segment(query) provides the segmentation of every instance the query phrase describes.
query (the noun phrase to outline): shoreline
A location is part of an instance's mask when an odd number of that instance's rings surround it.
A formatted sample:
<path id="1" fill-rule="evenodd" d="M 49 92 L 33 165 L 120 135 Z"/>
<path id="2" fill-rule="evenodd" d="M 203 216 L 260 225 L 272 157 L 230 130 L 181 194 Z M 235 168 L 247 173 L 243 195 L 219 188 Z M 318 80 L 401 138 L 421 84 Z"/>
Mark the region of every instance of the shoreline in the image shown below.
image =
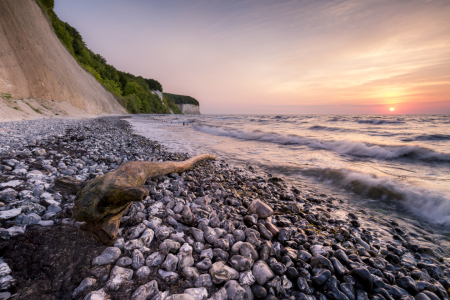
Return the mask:
<path id="1" fill-rule="evenodd" d="M 74 195 L 62 195 L 51 188 L 54 178 L 61 176 L 72 176 L 77 179 L 86 180 L 110 171 L 125 161 L 136 160 L 184 160 L 188 155 L 167 152 L 160 144 L 133 133 L 129 123 L 121 120 L 129 116 L 77 120 L 56 119 L 2 123 L 0 127 L 14 131 L 0 131 L 0 140 L 9 141 L 0 146 L 1 166 L 0 190 L 1 200 L 5 205 L 1 212 L 21 209 L 16 216 L 2 220 L 1 236 L 11 238 L 0 242 L 4 260 L 10 270 L 10 286 L 6 289 L 15 300 L 29 294 L 28 299 L 39 299 L 44 294 L 54 295 L 53 299 L 69 299 L 85 277 L 96 281 L 74 297 L 81 300 L 87 293 L 108 294 L 114 299 L 128 299 L 143 286 L 156 279 L 158 290 L 151 290 L 162 297 L 184 293 L 188 288 L 190 293 L 208 293 L 207 298 L 222 299 L 231 293 L 248 299 L 264 297 L 270 299 L 288 298 L 313 300 L 323 296 L 363 300 L 370 297 L 398 298 L 416 296 L 418 291 L 433 300 L 432 295 L 426 295 L 429 291 L 442 300 L 446 299 L 450 273 L 450 264 L 434 249 L 418 246 L 404 240 L 401 228 L 395 223 L 378 225 L 397 238 L 395 243 L 383 240 L 367 227 L 366 218 L 354 213 L 335 215 L 340 206 L 339 201 L 319 195 L 304 197 L 301 191 L 293 189 L 280 179 L 244 166 L 230 166 L 224 161 L 201 163 L 194 170 L 147 181 L 150 197 L 133 207 L 121 221 L 123 243 L 117 245 L 121 252 L 120 258 L 105 265 L 91 266 L 90 262 L 105 249 L 91 234 L 77 230 L 78 223 L 71 219 Z M 150 228 L 155 236 L 149 247 L 127 248 L 125 241 L 140 240 L 132 234 Z M 275 212 L 266 219 L 248 213 L 249 207 L 255 199 L 260 199 Z M 153 255 L 163 242 L 169 239 L 180 245 L 173 255 Z M 181 223 L 180 208 L 187 205 L 198 220 L 190 224 Z M 60 246 L 65 249 L 59 253 L 69 257 L 62 265 L 46 255 L 46 246 L 57 252 Z M 131 269 L 132 277 L 122 278 L 117 286 L 113 286 L 114 270 Z M 244 251 L 240 241 L 256 252 L 256 258 Z M 62 233 L 73 241 L 60 237 L 61 246 L 51 238 Z M 215 271 L 214 266 L 227 271 L 225 280 Z M 396 282 L 405 276 L 414 288 Z M 82 245 L 87 253 L 76 253 L 73 245 Z M 77 274 L 65 279 L 57 272 L 66 269 L 65 273 Z M 40 273 L 46 273 L 40 280 L 41 286 L 32 285 Z M 142 256 L 145 263 L 133 265 Z M 14 249 L 14 245 L 24 245 L 25 249 Z M 27 251 L 40 254 L 33 258 Z M 179 268 L 185 263 L 190 269 Z M 261 274 L 266 274 L 267 280 L 261 279 Z M 50 282 L 58 282 L 55 288 Z"/>

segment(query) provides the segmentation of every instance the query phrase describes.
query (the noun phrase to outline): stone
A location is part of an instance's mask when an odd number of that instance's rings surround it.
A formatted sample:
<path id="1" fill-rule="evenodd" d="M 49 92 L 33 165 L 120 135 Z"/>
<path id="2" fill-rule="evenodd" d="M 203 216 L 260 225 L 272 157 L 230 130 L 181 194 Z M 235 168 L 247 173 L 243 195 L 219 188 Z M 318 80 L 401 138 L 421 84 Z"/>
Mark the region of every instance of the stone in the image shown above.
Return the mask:
<path id="1" fill-rule="evenodd" d="M 170 271 L 167 271 L 160 269 L 158 271 L 159 274 L 163 279 L 166 284 L 174 284 L 179 280 L 179 276 L 178 273 Z"/>
<path id="2" fill-rule="evenodd" d="M 139 238 L 147 227 L 142 223 L 138 225 L 134 227 L 133 227 L 127 231 L 126 238 L 130 240 Z"/>
<path id="3" fill-rule="evenodd" d="M 92 262 L 92 265 L 105 265 L 110 264 L 114 262 L 119 258 L 121 254 L 121 250 L 119 248 L 115 247 L 108 247 L 103 251 L 101 255 L 94 258 Z"/>
<path id="4" fill-rule="evenodd" d="M 262 286 L 258 284 L 253 284 L 251 287 L 253 294 L 256 298 L 261 299 L 266 297 L 267 295 L 267 290 Z"/>
<path id="5" fill-rule="evenodd" d="M 213 251 L 210 247 L 209 249 L 202 250 L 200 256 L 201 259 L 207 258 L 211 260 L 212 260 L 214 255 L 213 256 Z"/>
<path id="6" fill-rule="evenodd" d="M 163 240 L 167 239 L 170 235 L 172 233 L 173 229 L 167 226 L 164 225 L 159 227 L 155 230 L 155 235 L 159 240 Z"/>
<path id="7" fill-rule="evenodd" d="M 223 229 L 219 228 L 215 228 L 207 227 L 204 231 L 204 237 L 207 242 L 212 245 L 216 244 L 215 243 L 225 232 Z"/>
<path id="8" fill-rule="evenodd" d="M 108 289 L 113 291 L 118 290 L 120 286 L 124 281 L 128 281 L 132 279 L 133 275 L 133 270 L 116 266 L 112 269 L 109 280 L 107 281 L 106 285 Z"/>
<path id="9" fill-rule="evenodd" d="M 32 153 L 37 156 L 44 155 L 46 152 L 46 150 L 41 148 L 36 148 L 32 150 Z"/>
<path id="10" fill-rule="evenodd" d="M 164 253 L 168 254 L 169 252 L 173 253 L 177 253 L 180 247 L 180 243 L 174 241 L 169 239 L 166 239 L 160 244 L 159 249 Z"/>
<path id="11" fill-rule="evenodd" d="M 11 187 L 13 188 L 18 186 L 24 183 L 22 182 L 24 181 L 18 180 L 13 180 L 11 181 L 0 183 L 0 187 Z"/>
<path id="12" fill-rule="evenodd" d="M 228 261 L 229 256 L 228 252 L 225 251 L 219 248 L 214 248 L 213 251 L 214 255 L 214 259 L 217 261 L 221 260 L 224 261 Z"/>
<path id="13" fill-rule="evenodd" d="M 18 193 L 17 191 L 11 188 L 8 188 L 0 192 L 0 200 L 6 202 L 10 202 L 15 200 Z"/>
<path id="14" fill-rule="evenodd" d="M 178 266 L 179 270 L 181 270 L 186 267 L 190 267 L 194 265 L 194 259 L 191 251 L 187 252 L 182 252 L 180 251 L 177 256 L 178 260 Z"/>
<path id="15" fill-rule="evenodd" d="M 199 277 L 199 273 L 197 269 L 198 268 L 192 267 L 187 267 L 182 269 L 182 275 L 187 278 L 193 278 L 197 279 Z"/>
<path id="16" fill-rule="evenodd" d="M 409 293 L 414 296 L 419 293 L 419 290 L 416 284 L 416 283 L 411 277 L 407 276 L 401 276 L 398 280 L 398 286 L 402 287 L 403 288 Z"/>
<path id="17" fill-rule="evenodd" d="M 7 263 L 3 262 L 2 261 L 0 258 L 0 277 L 3 277 L 9 275 L 12 271 L 9 267 Z"/>
<path id="18" fill-rule="evenodd" d="M 135 290 L 130 299 L 133 300 L 142 300 L 151 299 L 159 294 L 158 285 L 156 281 L 157 280 L 153 280 L 139 287 L 139 288 Z"/>
<path id="19" fill-rule="evenodd" d="M 5 290 L 11 287 L 15 284 L 15 279 L 11 276 L 10 275 L 6 275 L 6 276 L 0 278 L 0 290 Z"/>
<path id="20" fill-rule="evenodd" d="M 193 248 L 196 253 L 200 253 L 204 250 L 205 246 L 204 243 L 200 242 L 194 242 L 193 247 Z"/>
<path id="21" fill-rule="evenodd" d="M 234 280 L 231 280 L 226 283 L 225 283 L 224 287 L 227 293 L 228 299 L 231 300 L 244 300 L 244 297 L 246 293 L 245 289 L 240 286 L 238 282 Z"/>
<path id="22" fill-rule="evenodd" d="M 313 268 L 325 268 L 329 270 L 330 270 L 331 273 L 334 273 L 334 268 L 332 263 L 325 257 L 321 255 L 316 255 L 311 258 L 311 263 L 310 263 Z"/>
<path id="23" fill-rule="evenodd" d="M 418 293 L 415 297 L 415 300 L 431 300 L 426 294 L 422 293 Z"/>
<path id="24" fill-rule="evenodd" d="M 254 261 L 258 259 L 259 256 L 257 251 L 255 249 L 252 244 L 245 242 L 244 241 L 240 247 L 239 246 L 239 251 L 240 255 L 248 259 L 250 259 Z"/>
<path id="25" fill-rule="evenodd" d="M 226 292 L 225 288 L 222 288 L 218 291 L 210 298 L 207 300 L 227 300 L 228 298 L 227 292 Z M 250 298 L 249 300 L 251 300 Z"/>
<path id="26" fill-rule="evenodd" d="M 257 226 L 261 235 L 261 237 L 267 240 L 272 240 L 273 236 L 273 235 L 266 227 L 266 226 L 260 223 L 258 223 Z"/>
<path id="27" fill-rule="evenodd" d="M 337 258 L 333 257 L 329 259 L 330 260 L 333 266 L 336 276 L 340 277 L 344 276 L 347 272 L 348 271 L 341 263 Z"/>
<path id="28" fill-rule="evenodd" d="M 238 255 L 233 255 L 235 256 L 231 257 L 230 262 L 231 266 L 236 270 L 240 272 L 246 271 L 250 270 L 250 269 L 252 265 L 252 261 L 242 256 Z"/>
<path id="29" fill-rule="evenodd" d="M 143 221 L 143 224 L 150 228 L 150 229 L 155 230 L 161 225 L 162 221 L 160 218 L 153 216 L 149 216 L 148 221 L 146 220 Z"/>
<path id="30" fill-rule="evenodd" d="M 189 295 L 196 300 L 202 300 L 208 297 L 208 293 L 205 287 L 199 287 L 197 288 L 190 288 L 185 290 L 184 293 Z"/>
<path id="31" fill-rule="evenodd" d="M 123 251 L 124 249 L 125 242 L 124 238 L 118 238 L 115 242 L 113 246 L 118 248 Z"/>
<path id="32" fill-rule="evenodd" d="M 310 247 L 310 250 L 313 256 L 320 255 L 324 253 L 323 246 L 321 245 L 314 245 Z"/>
<path id="33" fill-rule="evenodd" d="M 146 260 L 145 264 L 149 267 L 155 267 L 161 265 L 165 259 L 165 257 L 164 253 L 157 251 L 147 257 Z"/>
<path id="34" fill-rule="evenodd" d="M 132 258 L 128 257 L 123 257 L 119 258 L 116 262 L 116 266 L 117 265 L 120 267 L 127 267 L 131 265 L 133 261 Z"/>
<path id="35" fill-rule="evenodd" d="M 365 268 L 360 267 L 362 268 L 357 268 L 353 270 L 350 272 L 351 276 L 355 279 L 356 283 L 355 289 L 361 289 L 365 291 L 370 294 L 373 290 L 373 278 L 370 272 Z"/>
<path id="36" fill-rule="evenodd" d="M 231 280 L 234 280 L 239 278 L 239 272 L 225 265 L 224 264 L 224 263 L 220 261 L 215 263 L 214 263 L 209 270 L 213 283 L 218 284 Z"/>
<path id="37" fill-rule="evenodd" d="M 319 286 L 323 285 L 331 276 L 331 272 L 327 269 L 315 269 L 313 273 L 314 276 L 311 279 L 314 283 L 315 284 Z"/>
<path id="38" fill-rule="evenodd" d="M 145 263 L 145 259 L 144 256 L 140 250 L 136 249 L 134 249 L 132 255 L 132 265 L 131 263 L 132 268 L 137 269 L 141 268 Z"/>
<path id="39" fill-rule="evenodd" d="M 185 205 L 182 210 L 180 214 L 181 216 L 180 222 L 186 225 L 194 225 L 192 224 L 196 222 L 196 219 L 194 215 L 189 207 L 190 206 Z"/>
<path id="40" fill-rule="evenodd" d="M 364 241 L 360 238 L 358 237 L 355 238 L 356 243 L 357 243 L 363 247 L 367 250 L 370 250 L 370 245 L 369 245 Z"/>
<path id="41" fill-rule="evenodd" d="M 0 237 L 4 239 L 8 239 L 15 236 L 20 235 L 25 233 L 25 231 L 24 227 L 17 226 L 13 226 L 7 229 L 1 228 L 0 229 Z"/>
<path id="42" fill-rule="evenodd" d="M 258 284 L 263 285 L 269 280 L 270 280 L 275 277 L 275 275 L 265 261 L 259 260 L 253 265 L 252 272 L 255 277 Z"/>
<path id="43" fill-rule="evenodd" d="M 87 278 L 83 279 L 79 286 L 73 291 L 72 296 L 73 299 L 77 298 L 78 296 L 91 288 L 97 283 L 97 280 L 93 278 Z"/>
<path id="44" fill-rule="evenodd" d="M 355 294 L 353 286 L 349 283 L 341 283 L 339 286 L 340 291 L 350 300 L 355 300 Z"/>
<path id="45" fill-rule="evenodd" d="M 34 213 L 30 213 L 24 217 L 22 221 L 22 225 L 30 225 L 37 224 L 41 221 L 41 217 L 38 215 Z"/>
<path id="46" fill-rule="evenodd" d="M 22 210 L 21 208 L 17 208 L 15 209 L 0 211 L 0 220 L 6 220 L 14 218 L 21 214 Z"/>
<path id="47" fill-rule="evenodd" d="M 425 254 L 430 256 L 435 257 L 435 253 L 434 253 L 433 249 L 432 249 L 428 247 L 422 246 L 418 248 L 418 252 L 422 254 Z"/>
<path id="48" fill-rule="evenodd" d="M 149 267 L 145 266 L 143 266 L 141 267 L 135 271 L 135 274 L 134 274 L 137 279 L 141 279 L 146 277 L 150 275 L 151 271 Z"/>
<path id="49" fill-rule="evenodd" d="M 333 253 L 333 256 L 337 258 L 341 263 L 345 265 L 349 265 L 351 262 L 347 255 L 343 250 L 339 249 Z"/>
<path id="50" fill-rule="evenodd" d="M 196 264 L 196 267 L 201 270 L 206 271 L 210 269 L 212 265 L 212 263 L 211 259 L 207 258 L 204 258 L 204 259 Z"/>
<path id="51" fill-rule="evenodd" d="M 38 225 L 43 226 L 52 226 L 54 225 L 54 221 L 52 220 L 42 221 L 42 220 L 38 222 Z"/>
<path id="52" fill-rule="evenodd" d="M 270 267 L 275 274 L 281 276 L 285 273 L 287 269 L 285 265 L 281 263 L 277 262 L 278 263 L 272 263 L 271 262 Z"/>
<path id="53" fill-rule="evenodd" d="M 250 286 L 254 284 L 256 281 L 256 279 L 251 270 L 250 270 L 240 273 L 239 280 L 240 285 L 244 286 L 246 285 Z"/>
<path id="54" fill-rule="evenodd" d="M 153 230 L 149 228 L 145 229 L 139 239 L 141 240 L 143 244 L 147 247 L 150 247 L 155 235 Z"/>
<path id="55" fill-rule="evenodd" d="M 245 239 L 245 235 L 243 231 L 239 229 L 238 229 L 234 231 L 233 232 L 233 236 L 237 242 L 242 241 L 246 240 Z"/>
<path id="56" fill-rule="evenodd" d="M 169 253 L 166 258 L 164 262 L 161 266 L 161 268 L 165 269 L 167 271 L 171 272 L 176 271 L 178 262 L 178 260 L 177 256 L 173 255 L 174 254 Z"/>
<path id="57" fill-rule="evenodd" d="M 365 291 L 361 290 L 357 290 L 356 293 L 356 300 L 369 300 L 368 294 Z"/>
<path id="58" fill-rule="evenodd" d="M 251 204 L 249 205 L 248 210 L 248 214 L 257 214 L 259 219 L 260 218 L 264 219 L 273 215 L 273 211 L 271 207 L 265 203 L 264 203 L 260 200 L 253 200 Z"/>
<path id="59" fill-rule="evenodd" d="M 47 212 L 53 213 L 57 213 L 61 211 L 62 210 L 60 206 L 56 204 L 52 204 L 50 205 L 49 205 L 46 212 L 49 213 Z"/>
<path id="60" fill-rule="evenodd" d="M 204 235 L 203 231 L 199 229 L 192 227 L 190 229 L 190 233 L 191 233 L 195 240 L 195 241 L 203 243 L 205 242 Z"/>
<path id="61" fill-rule="evenodd" d="M 211 276 L 208 274 L 202 274 L 195 278 L 194 286 L 197 287 L 210 287 L 213 285 L 212 282 Z"/>
<path id="62" fill-rule="evenodd" d="M 304 277 L 298 277 L 297 282 L 297 286 L 300 292 L 307 293 L 305 294 L 310 294 L 310 288 L 307 281 Z"/>
<path id="63" fill-rule="evenodd" d="M 102 289 L 101 289 L 97 291 L 93 291 L 86 295 L 87 296 L 83 299 L 86 300 L 103 300 L 107 299 L 106 296 L 106 292 Z"/>
<path id="64" fill-rule="evenodd" d="M 191 296 L 192 295 L 186 294 L 177 294 L 169 296 L 164 300 L 197 300 Z"/>

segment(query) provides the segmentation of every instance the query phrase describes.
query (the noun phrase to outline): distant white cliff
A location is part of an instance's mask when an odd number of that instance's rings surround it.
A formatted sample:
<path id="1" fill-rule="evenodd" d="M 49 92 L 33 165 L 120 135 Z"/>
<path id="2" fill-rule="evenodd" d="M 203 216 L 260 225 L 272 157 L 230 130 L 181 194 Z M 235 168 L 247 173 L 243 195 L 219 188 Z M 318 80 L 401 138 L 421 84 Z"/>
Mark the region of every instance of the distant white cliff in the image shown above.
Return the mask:
<path id="1" fill-rule="evenodd" d="M 183 114 L 200 115 L 200 110 L 198 105 L 190 104 L 175 104 L 178 106 L 182 113 Z"/>

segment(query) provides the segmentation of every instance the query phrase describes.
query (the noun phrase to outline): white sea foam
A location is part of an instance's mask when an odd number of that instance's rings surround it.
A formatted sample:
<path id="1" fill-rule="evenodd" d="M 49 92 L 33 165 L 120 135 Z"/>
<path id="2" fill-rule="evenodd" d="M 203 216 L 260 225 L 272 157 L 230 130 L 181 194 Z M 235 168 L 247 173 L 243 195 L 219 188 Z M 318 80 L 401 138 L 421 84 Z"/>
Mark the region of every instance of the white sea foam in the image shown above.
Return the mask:
<path id="1" fill-rule="evenodd" d="M 401 124 L 406 122 L 399 120 L 393 120 L 375 119 L 369 119 L 367 120 L 358 120 L 355 122 L 362 124 L 371 124 L 375 125 L 392 124 Z"/>
<path id="2" fill-rule="evenodd" d="M 397 201 L 402 204 L 404 207 L 417 215 L 424 217 L 435 223 L 450 224 L 450 196 L 434 190 L 426 189 L 404 183 L 388 176 L 378 177 L 372 175 L 345 169 L 331 169 L 312 168 L 308 169 L 303 169 L 301 173 L 309 176 L 313 176 L 322 181 L 342 187 L 361 195 L 364 195 L 373 199 Z"/>
<path id="3" fill-rule="evenodd" d="M 309 147 L 328 150 L 343 154 L 358 156 L 379 158 L 386 159 L 391 159 L 403 157 L 408 157 L 421 160 L 429 160 L 450 161 L 450 154 L 437 152 L 433 150 L 415 145 L 401 146 L 387 146 L 375 145 L 362 142 L 340 141 L 330 141 L 308 138 L 295 135 L 285 135 L 277 133 L 261 131 L 257 130 L 251 131 L 195 124 L 194 129 L 203 132 L 218 136 L 226 136 L 244 140 L 254 140 L 258 141 L 282 144 L 288 144 L 305 145 Z"/>

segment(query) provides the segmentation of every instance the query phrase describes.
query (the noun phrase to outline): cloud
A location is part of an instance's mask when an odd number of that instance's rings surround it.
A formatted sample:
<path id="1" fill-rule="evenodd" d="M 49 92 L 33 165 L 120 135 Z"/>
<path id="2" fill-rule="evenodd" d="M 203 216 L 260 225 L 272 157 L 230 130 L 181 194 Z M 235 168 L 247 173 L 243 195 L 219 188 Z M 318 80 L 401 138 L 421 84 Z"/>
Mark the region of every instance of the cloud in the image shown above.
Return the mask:
<path id="1" fill-rule="evenodd" d="M 313 110 L 314 105 L 320 105 L 320 110 L 331 113 L 337 108 L 362 111 L 374 105 L 402 102 L 420 103 L 446 101 L 445 95 L 450 95 L 449 79 L 450 55 L 450 2 L 443 0 L 425 0 L 393 1 L 389 0 L 307 1 L 292 0 L 280 1 L 259 0 L 223 1 L 214 0 L 132 1 L 117 0 L 113 1 L 59 0 L 56 9 L 61 18 L 78 28 L 89 46 L 118 68 L 135 74 L 158 79 L 167 91 L 192 95 L 201 101 L 205 113 L 229 112 L 248 113 L 275 103 L 280 110 L 289 105 Z"/>

